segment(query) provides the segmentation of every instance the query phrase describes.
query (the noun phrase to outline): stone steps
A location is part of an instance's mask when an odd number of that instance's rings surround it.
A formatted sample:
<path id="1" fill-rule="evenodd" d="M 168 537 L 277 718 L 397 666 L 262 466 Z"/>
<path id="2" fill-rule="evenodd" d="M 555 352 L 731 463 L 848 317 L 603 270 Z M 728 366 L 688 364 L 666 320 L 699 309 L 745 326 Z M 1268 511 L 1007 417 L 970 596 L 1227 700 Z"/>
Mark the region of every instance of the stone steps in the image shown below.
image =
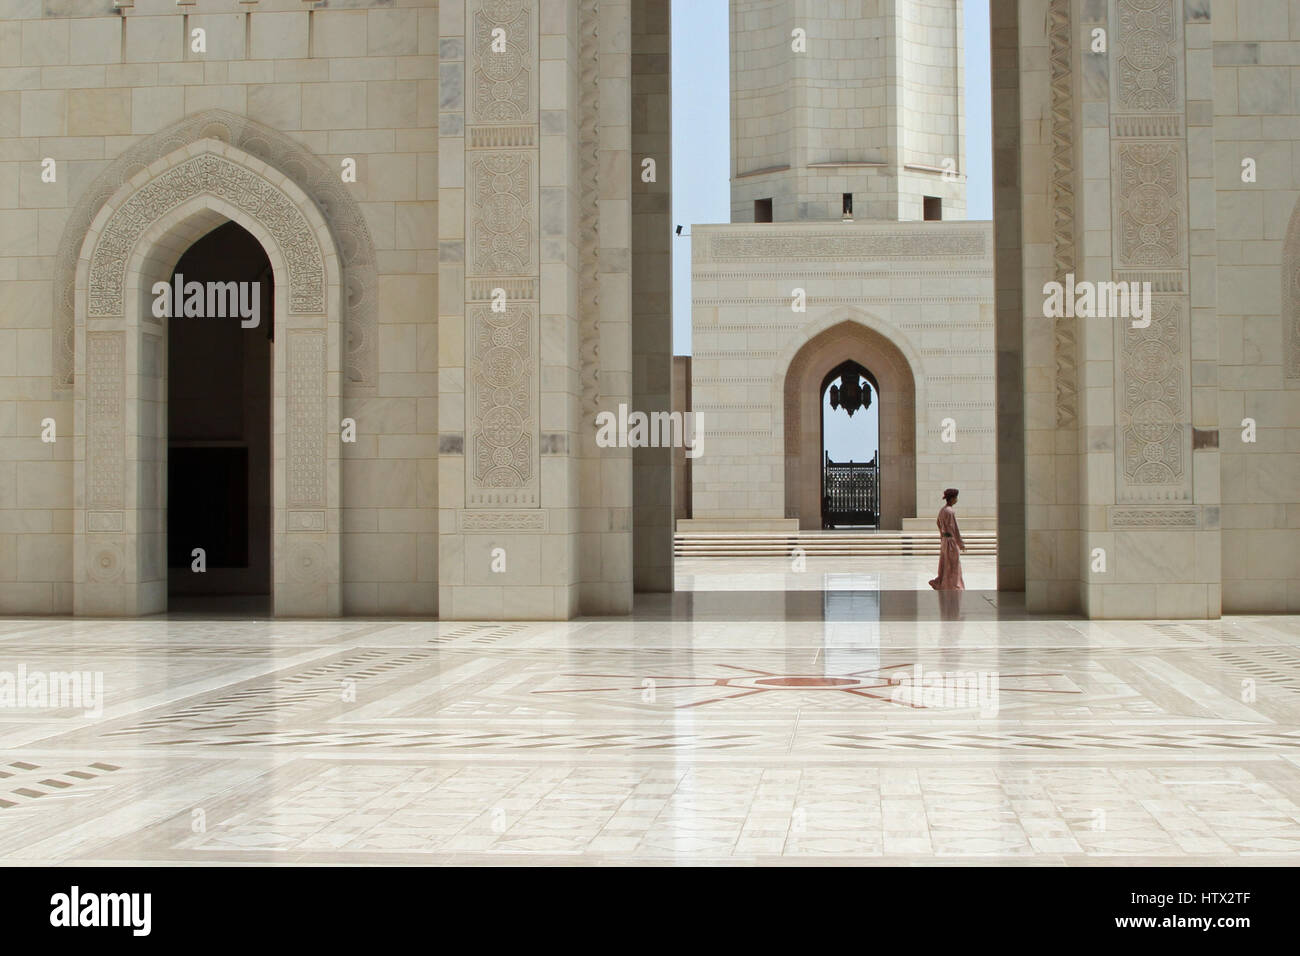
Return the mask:
<path id="1" fill-rule="evenodd" d="M 797 546 L 808 556 L 846 557 L 887 556 L 938 556 L 940 548 L 940 538 L 936 532 L 822 532 L 808 531 L 792 533 L 761 533 L 705 532 L 677 533 L 674 540 L 674 552 L 677 557 L 790 557 Z M 967 546 L 966 555 L 996 555 L 996 532 L 971 532 L 962 534 Z"/>

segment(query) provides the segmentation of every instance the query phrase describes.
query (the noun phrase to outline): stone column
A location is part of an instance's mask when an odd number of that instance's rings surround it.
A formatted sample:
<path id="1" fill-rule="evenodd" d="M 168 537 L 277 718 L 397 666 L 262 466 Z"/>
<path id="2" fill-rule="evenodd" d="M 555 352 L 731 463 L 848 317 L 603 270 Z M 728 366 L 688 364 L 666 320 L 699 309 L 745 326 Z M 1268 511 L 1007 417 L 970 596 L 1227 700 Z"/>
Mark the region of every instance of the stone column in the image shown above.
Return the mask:
<path id="1" fill-rule="evenodd" d="M 632 201 L 631 122 L 632 66 L 631 0 L 582 0 L 579 4 L 581 91 L 579 222 L 581 394 L 581 523 L 579 577 L 581 611 L 586 614 L 625 614 L 632 606 L 632 450 L 626 447 L 597 447 L 595 419 L 601 411 L 618 415 L 619 405 L 632 405 Z"/>
<path id="2" fill-rule="evenodd" d="M 637 0 L 632 9 L 632 308 L 633 390 L 635 408 L 645 412 L 671 412 L 673 354 L 671 311 L 672 241 L 671 200 L 670 0 Z M 669 447 L 652 447 L 633 450 L 633 576 L 635 591 L 663 592 L 673 590 L 673 556 L 674 450 Z M 648 183 L 643 160 L 654 159 L 654 179 Z"/>
<path id="3" fill-rule="evenodd" d="M 1073 188 L 1076 153 L 1072 123 L 1073 59 L 1069 40 L 1070 0 L 1020 0 L 1017 26 L 1019 50 L 1019 112 L 1021 301 L 1017 305 L 1022 319 L 1023 433 L 1025 541 L 1024 575 L 1027 609 L 1038 612 L 1075 612 L 1079 607 L 1077 559 L 1078 515 L 1076 424 L 1078 413 L 1074 381 L 1073 324 L 1044 317 L 1043 284 L 1062 278 L 1072 268 L 1074 211 Z M 1003 315 L 1012 303 L 1000 301 L 999 310 Z M 1003 494 L 1016 493 L 1014 482 Z M 1012 442 L 1004 452 L 1013 455 Z"/>
<path id="4" fill-rule="evenodd" d="M 1108 32 L 1108 54 L 1086 53 L 1085 90 L 1094 99 L 1083 108 L 1085 180 L 1083 280 L 1150 284 L 1150 322 L 1128 317 L 1080 318 L 1086 470 L 1082 478 L 1084 534 L 1082 578 L 1085 613 L 1098 618 L 1214 618 L 1220 614 L 1220 553 L 1215 314 L 1211 38 L 1207 7 L 1195 0 L 1120 0 L 1107 6 L 1081 1 L 1080 44 L 1099 26 Z"/>
<path id="5" fill-rule="evenodd" d="M 538 1 L 446 0 L 439 7 L 440 56 L 439 431 L 439 520 L 440 614 L 446 618 L 557 617 L 555 584 L 542 583 L 541 541 L 555 517 L 542 507 L 540 314 L 542 309 L 540 183 L 542 174 L 539 106 L 542 78 Z"/>
<path id="6" fill-rule="evenodd" d="M 999 591 L 1023 591 L 1025 587 L 1025 536 L 1023 342 L 1024 313 L 1022 235 L 1022 193 L 1020 144 L 1020 54 L 1018 8 L 1016 3 L 999 3 L 990 6 L 994 185 L 995 327 L 997 415 L 997 554 Z"/>

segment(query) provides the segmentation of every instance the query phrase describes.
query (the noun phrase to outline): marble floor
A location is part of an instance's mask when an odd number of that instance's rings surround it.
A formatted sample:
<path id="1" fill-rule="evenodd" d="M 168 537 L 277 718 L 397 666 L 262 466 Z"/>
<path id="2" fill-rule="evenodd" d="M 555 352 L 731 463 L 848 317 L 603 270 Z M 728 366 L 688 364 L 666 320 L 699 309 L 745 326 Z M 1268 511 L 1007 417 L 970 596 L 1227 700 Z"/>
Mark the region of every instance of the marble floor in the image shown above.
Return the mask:
<path id="1" fill-rule="evenodd" d="M 183 615 L 126 621 L 0 619 L 0 861 L 8 864 L 291 863 L 801 864 L 1294 865 L 1300 862 L 1300 618 L 1259 616 L 1208 622 L 1097 622 L 1026 615 L 1019 597 L 975 588 L 991 570 L 972 560 L 959 601 L 914 587 L 932 559 L 898 558 L 812 568 L 796 584 L 777 566 L 748 569 L 783 590 L 743 590 L 746 568 L 729 559 L 681 563 L 682 593 L 643 598 L 634 617 L 553 623 L 478 623 L 393 620 L 275 621 Z M 102 679 L 102 699 L 16 700 L 14 682 L 58 670 Z"/>
<path id="2" fill-rule="evenodd" d="M 676 563 L 676 588 L 681 591 L 929 591 L 928 581 L 937 574 L 937 557 L 876 556 L 862 557 L 834 557 L 808 556 L 798 563 L 789 558 L 677 558 Z M 969 590 L 996 590 L 996 556 L 962 556 L 963 581 Z"/>

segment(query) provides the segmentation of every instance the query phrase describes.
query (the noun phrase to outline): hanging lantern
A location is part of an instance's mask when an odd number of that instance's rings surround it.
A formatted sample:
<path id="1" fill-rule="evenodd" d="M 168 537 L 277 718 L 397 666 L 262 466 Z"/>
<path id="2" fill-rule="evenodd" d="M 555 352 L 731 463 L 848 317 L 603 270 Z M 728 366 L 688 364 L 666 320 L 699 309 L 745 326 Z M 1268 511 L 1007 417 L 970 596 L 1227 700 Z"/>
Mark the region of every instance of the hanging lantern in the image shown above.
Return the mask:
<path id="1" fill-rule="evenodd" d="M 841 364 L 828 375 L 826 380 L 835 383 L 826 385 L 826 395 L 833 410 L 838 410 L 842 407 L 851 418 L 856 411 L 870 406 L 872 399 L 870 386 L 864 379 L 866 374 L 864 369 L 855 362 L 849 361 Z"/>
<path id="2" fill-rule="evenodd" d="M 842 380 L 842 387 L 840 391 L 840 397 L 846 411 L 850 417 L 863 406 L 863 392 L 859 376 L 855 374 L 848 374 Z"/>

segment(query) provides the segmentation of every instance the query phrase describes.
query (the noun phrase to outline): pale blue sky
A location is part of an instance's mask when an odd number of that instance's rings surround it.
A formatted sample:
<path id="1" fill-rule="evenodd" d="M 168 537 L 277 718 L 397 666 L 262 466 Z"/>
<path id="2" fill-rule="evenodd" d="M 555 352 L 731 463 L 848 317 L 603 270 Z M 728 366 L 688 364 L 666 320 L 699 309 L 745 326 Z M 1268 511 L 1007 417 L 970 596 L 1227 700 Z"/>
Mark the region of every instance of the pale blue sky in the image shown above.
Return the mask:
<path id="1" fill-rule="evenodd" d="M 730 218 L 729 93 L 728 0 L 672 0 L 672 173 L 673 221 L 689 232 L 692 223 L 726 223 Z M 988 0 L 965 0 L 965 85 L 968 218 L 990 220 L 992 212 L 992 169 L 989 24 Z M 837 459 L 869 460 L 876 447 L 874 406 L 869 416 L 855 415 L 852 423 L 841 410 L 827 419 L 829 451 Z M 674 354 L 690 354 L 690 237 L 674 238 Z"/>

